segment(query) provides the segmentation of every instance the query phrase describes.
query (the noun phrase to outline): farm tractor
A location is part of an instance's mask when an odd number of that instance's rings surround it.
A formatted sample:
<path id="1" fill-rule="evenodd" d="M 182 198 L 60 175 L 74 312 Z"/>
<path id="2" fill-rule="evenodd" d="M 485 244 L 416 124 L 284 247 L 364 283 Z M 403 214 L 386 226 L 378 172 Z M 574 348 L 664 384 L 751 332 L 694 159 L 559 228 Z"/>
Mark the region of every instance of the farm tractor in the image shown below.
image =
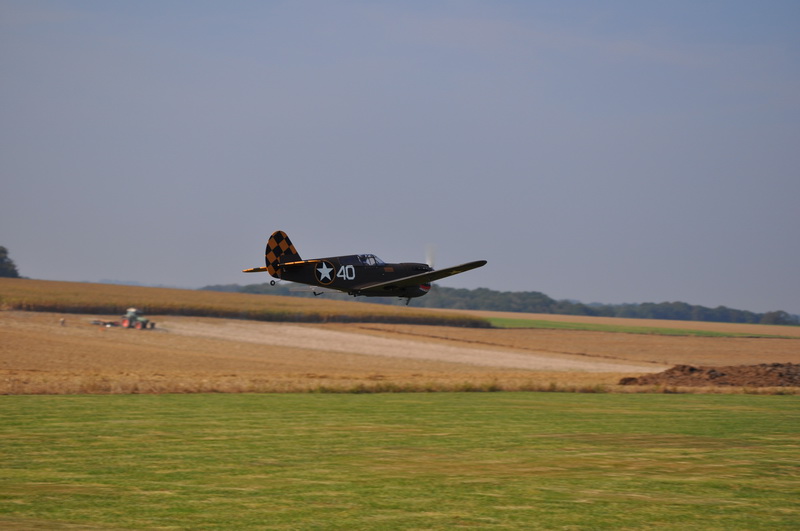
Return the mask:
<path id="1" fill-rule="evenodd" d="M 150 329 L 155 328 L 155 323 L 144 317 L 138 309 L 134 308 L 128 308 L 126 314 L 121 318 L 120 325 L 124 328 L 134 328 L 138 330 Z"/>

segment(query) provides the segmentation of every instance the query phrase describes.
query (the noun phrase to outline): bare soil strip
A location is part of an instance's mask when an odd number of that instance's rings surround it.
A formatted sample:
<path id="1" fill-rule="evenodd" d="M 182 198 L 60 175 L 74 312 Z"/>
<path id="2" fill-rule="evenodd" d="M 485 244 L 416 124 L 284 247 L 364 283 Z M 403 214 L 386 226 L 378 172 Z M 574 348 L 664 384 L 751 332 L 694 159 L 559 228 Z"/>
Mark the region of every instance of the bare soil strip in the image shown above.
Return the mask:
<path id="1" fill-rule="evenodd" d="M 190 336 L 243 341 L 268 345 L 418 360 L 430 360 L 507 369 L 521 369 L 541 371 L 620 372 L 657 372 L 665 369 L 664 365 L 587 360 L 569 356 L 556 356 L 546 353 L 525 353 L 496 349 L 477 348 L 470 346 L 429 342 L 424 340 L 396 339 L 340 330 L 334 330 L 314 325 L 302 325 L 279 323 L 261 323 L 226 321 L 215 326 L 185 320 L 179 321 L 167 320 L 163 325 L 169 332 Z"/>

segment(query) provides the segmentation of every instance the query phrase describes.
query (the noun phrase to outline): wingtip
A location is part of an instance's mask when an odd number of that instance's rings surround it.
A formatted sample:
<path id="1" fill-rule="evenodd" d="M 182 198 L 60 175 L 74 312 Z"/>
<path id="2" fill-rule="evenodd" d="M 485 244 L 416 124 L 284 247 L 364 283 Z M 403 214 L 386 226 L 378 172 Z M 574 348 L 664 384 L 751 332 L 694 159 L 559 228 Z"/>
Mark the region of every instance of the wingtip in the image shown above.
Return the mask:
<path id="1" fill-rule="evenodd" d="M 476 261 L 470 262 L 466 264 L 464 264 L 467 268 L 472 269 L 482 267 L 488 263 L 487 260 L 478 260 Z"/>

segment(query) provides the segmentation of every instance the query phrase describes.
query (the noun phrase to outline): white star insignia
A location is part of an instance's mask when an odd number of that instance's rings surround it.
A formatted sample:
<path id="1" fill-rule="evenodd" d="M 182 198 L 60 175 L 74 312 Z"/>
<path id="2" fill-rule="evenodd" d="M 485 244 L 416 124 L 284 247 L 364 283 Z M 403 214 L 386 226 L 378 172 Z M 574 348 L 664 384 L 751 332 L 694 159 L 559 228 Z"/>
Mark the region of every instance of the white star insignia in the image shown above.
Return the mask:
<path id="1" fill-rule="evenodd" d="M 328 281 L 332 281 L 331 273 L 333 270 L 333 268 L 329 267 L 327 263 L 323 263 L 317 270 L 319 274 L 320 281 L 327 279 Z"/>

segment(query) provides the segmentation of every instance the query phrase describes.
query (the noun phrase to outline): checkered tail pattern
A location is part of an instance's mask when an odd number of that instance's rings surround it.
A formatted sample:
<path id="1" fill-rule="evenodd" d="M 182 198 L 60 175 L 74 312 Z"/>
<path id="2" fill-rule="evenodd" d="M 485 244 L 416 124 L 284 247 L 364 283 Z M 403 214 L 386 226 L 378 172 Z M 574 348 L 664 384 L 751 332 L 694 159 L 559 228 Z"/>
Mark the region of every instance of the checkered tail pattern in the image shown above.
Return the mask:
<path id="1" fill-rule="evenodd" d="M 301 259 L 286 233 L 282 231 L 276 231 L 271 236 L 268 241 L 265 252 L 265 259 L 268 272 L 271 276 L 278 278 L 280 277 L 279 271 L 281 267 L 279 264 L 296 261 L 300 261 Z"/>

